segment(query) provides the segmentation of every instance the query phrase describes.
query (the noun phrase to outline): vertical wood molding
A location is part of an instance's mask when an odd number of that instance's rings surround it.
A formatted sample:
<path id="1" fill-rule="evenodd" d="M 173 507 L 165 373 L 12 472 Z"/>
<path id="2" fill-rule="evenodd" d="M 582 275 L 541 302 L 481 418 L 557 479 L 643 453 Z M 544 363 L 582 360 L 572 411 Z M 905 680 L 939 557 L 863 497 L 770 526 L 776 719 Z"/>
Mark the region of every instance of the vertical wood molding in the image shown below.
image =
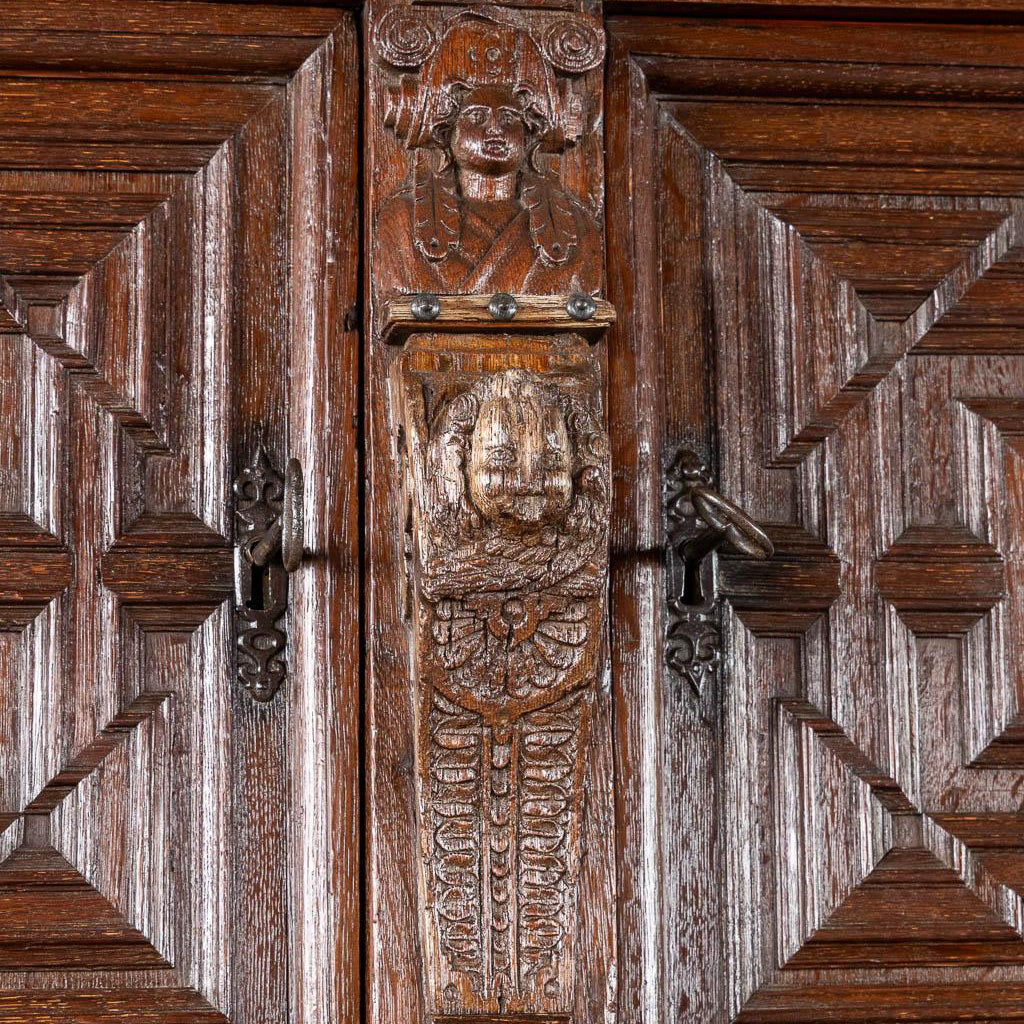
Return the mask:
<path id="1" fill-rule="evenodd" d="M 371 565 L 368 737 L 369 919 L 368 971 L 370 1019 L 584 1022 L 602 1020 L 615 995 L 610 701 L 601 681 L 605 635 L 610 475 L 605 417 L 603 344 L 589 341 L 614 314 L 599 298 L 604 281 L 602 103 L 603 25 L 591 14 L 565 8 L 428 6 L 381 2 L 368 4 L 367 196 L 371 501 L 368 514 Z"/>

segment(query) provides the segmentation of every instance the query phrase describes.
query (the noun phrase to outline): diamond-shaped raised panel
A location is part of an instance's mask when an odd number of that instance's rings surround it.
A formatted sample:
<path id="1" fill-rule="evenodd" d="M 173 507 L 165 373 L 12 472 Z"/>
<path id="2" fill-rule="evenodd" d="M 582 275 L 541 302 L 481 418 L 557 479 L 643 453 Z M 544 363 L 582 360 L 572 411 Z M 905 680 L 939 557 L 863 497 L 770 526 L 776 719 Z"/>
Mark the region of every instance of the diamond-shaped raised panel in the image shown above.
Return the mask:
<path id="1" fill-rule="evenodd" d="M 985 209 L 967 210 L 939 206 L 905 206 L 835 197 L 828 204 L 803 197 L 768 201 L 768 208 L 795 233 L 796 239 L 840 281 L 850 283 L 858 299 L 876 321 L 905 321 L 939 288 L 951 273 L 977 256 L 978 249 L 1006 219 L 1006 211 Z"/>
<path id="2" fill-rule="evenodd" d="M 786 968 L 820 970 L 851 968 L 917 967 L 980 964 L 1024 963 L 1024 939 L 1016 930 L 998 918 L 988 906 L 965 886 L 958 874 L 925 848 L 892 849 L 786 963 Z"/>
<path id="3" fill-rule="evenodd" d="M 1022 306 L 1024 144 L 1008 126 L 1021 115 L 994 100 L 1009 51 L 989 36 L 990 52 L 947 63 L 971 34 L 954 27 L 716 23 L 663 21 L 654 29 L 617 27 L 620 62 L 613 70 L 612 152 L 630 154 L 625 172 L 611 166 L 614 232 L 630 227 L 630 258 L 615 264 L 637 309 L 631 350 L 613 354 L 613 379 L 627 380 L 612 418 L 654 396 L 666 412 L 654 427 L 636 426 L 656 457 L 693 435 L 706 444 L 721 490 L 780 536 L 787 530 L 814 538 L 836 563 L 835 592 L 816 617 L 800 616 L 799 565 L 786 565 L 794 586 L 738 559 L 720 558 L 718 575 L 731 602 L 724 629 L 720 703 L 663 696 L 664 733 L 626 737 L 625 765 L 656 750 L 665 765 L 656 790 L 667 820 L 685 823 L 686 835 L 662 832 L 661 875 L 672 952 L 660 964 L 669 1014 L 687 1024 L 714 1019 L 771 1022 L 1015 1019 L 1024 989 L 1020 816 L 1020 650 L 1024 650 L 1024 537 Z M 647 685 L 625 651 L 617 662 L 626 703 Z M 629 869 L 645 879 L 645 860 L 626 851 Z M 622 487 L 648 487 L 642 464 Z M 645 537 L 646 510 L 629 523 Z M 640 568 L 620 588 L 643 587 Z"/>
<path id="4" fill-rule="evenodd" d="M 254 715 L 232 682 L 230 483 L 239 446 L 261 431 L 267 444 L 334 468 L 330 488 L 308 518 L 322 552 L 355 541 L 354 521 L 336 510 L 353 460 L 348 384 L 327 376 L 355 359 L 340 318 L 323 312 L 355 302 L 354 159 L 357 100 L 353 20 L 346 11 L 292 7 L 285 30 L 265 6 L 161 5 L 70 0 L 58 19 L 18 0 L 3 15 L 24 46 L 0 44 L 9 73 L 0 78 L 0 471 L 0 858 L 35 857 L 38 877 L 17 913 L 37 905 L 40 919 L 17 918 L 27 961 L 0 963 L 0 1021 L 284 1021 L 292 999 L 312 1016 L 357 1012 L 348 937 L 356 911 L 347 886 L 329 873 L 328 856 L 348 841 L 352 824 L 334 787 L 350 745 L 325 738 L 349 719 L 324 710 L 329 696 L 297 654 L 291 665 L 298 713 L 294 727 L 283 701 Z M 318 616 L 338 622 L 346 658 L 357 641 L 353 605 Z M 344 592 L 333 554 L 316 568 L 317 594 Z M 328 459 L 304 425 L 335 426 Z M 315 657 L 322 635 L 305 637 L 317 671 L 343 663 Z M 296 920 L 322 922 L 295 940 Z M 303 885 L 293 884 L 292 864 L 302 864 Z M 306 820 L 297 807 L 329 808 Z"/>
<path id="5" fill-rule="evenodd" d="M 793 967 L 808 942 L 837 914 L 839 908 L 876 868 L 893 844 L 892 811 L 912 811 L 892 785 L 881 780 L 839 728 L 809 705 L 796 702 L 780 702 L 776 722 L 776 830 L 778 849 L 778 918 L 781 928 L 779 958 L 784 965 Z"/>
<path id="6" fill-rule="evenodd" d="M 22 847 L 0 865 L 0 921 L 4 927 L 0 939 L 0 972 L 62 969 L 91 971 L 165 969 L 169 966 L 143 935 L 126 924 L 116 910 L 57 852 L 49 848 L 34 849 Z"/>
<path id="7" fill-rule="evenodd" d="M 1003 559 L 997 550 L 974 536 L 965 527 L 933 525 L 912 527 L 902 534 L 896 542 L 874 565 L 875 582 L 882 597 L 891 602 L 911 629 L 919 633 L 945 633 L 967 631 L 974 622 L 1002 600 L 1006 593 L 1006 574 Z"/>

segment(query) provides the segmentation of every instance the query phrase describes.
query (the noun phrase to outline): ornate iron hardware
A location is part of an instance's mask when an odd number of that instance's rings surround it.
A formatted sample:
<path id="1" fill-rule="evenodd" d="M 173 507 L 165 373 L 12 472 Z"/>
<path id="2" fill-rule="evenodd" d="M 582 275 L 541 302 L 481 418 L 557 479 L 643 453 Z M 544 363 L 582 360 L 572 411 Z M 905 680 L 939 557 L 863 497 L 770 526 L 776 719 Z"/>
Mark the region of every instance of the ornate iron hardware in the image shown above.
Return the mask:
<path id="1" fill-rule="evenodd" d="M 687 684 L 698 697 L 718 672 L 721 650 L 720 608 L 716 588 L 716 560 L 711 556 L 719 547 L 757 559 L 767 559 L 773 554 L 773 545 L 766 532 L 733 503 L 711 487 L 707 467 L 694 450 L 681 448 L 667 473 L 666 494 L 668 529 L 667 571 L 668 609 L 665 643 L 666 663 L 672 673 Z"/>
<path id="2" fill-rule="evenodd" d="M 238 680 L 255 699 L 262 702 L 272 700 L 286 674 L 286 635 L 280 621 L 287 610 L 288 574 L 297 570 L 302 557 L 303 475 L 300 463 L 295 458 L 288 461 L 284 477 L 274 470 L 261 444 L 252 463 L 234 481 L 236 533 L 235 562 L 235 623 Z"/>

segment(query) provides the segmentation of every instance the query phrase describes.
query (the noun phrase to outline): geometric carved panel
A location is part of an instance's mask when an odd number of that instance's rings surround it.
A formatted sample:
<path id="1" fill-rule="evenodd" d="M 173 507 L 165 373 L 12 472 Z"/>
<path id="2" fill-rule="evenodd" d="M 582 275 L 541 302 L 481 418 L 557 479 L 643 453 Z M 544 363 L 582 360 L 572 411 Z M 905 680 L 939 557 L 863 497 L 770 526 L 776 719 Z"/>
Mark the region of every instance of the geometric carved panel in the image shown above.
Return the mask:
<path id="1" fill-rule="evenodd" d="M 314 592 L 328 595 L 313 618 L 357 639 L 353 580 L 339 570 L 344 544 L 324 535 L 349 537 L 353 410 L 346 383 L 353 341 L 330 311 L 351 306 L 355 242 L 340 226 L 355 214 L 348 174 L 357 105 L 353 30 L 346 12 L 291 8 L 285 36 L 271 9 L 184 3 L 173 6 L 74 0 L 54 23 L 50 4 L 9 4 L 0 55 L 0 102 L 0 771 L 0 1018 L 23 1021 L 298 1021 L 358 1005 L 352 972 L 354 907 L 347 877 L 332 877 L 355 823 L 350 803 L 332 788 L 349 768 L 341 734 L 355 733 L 355 718 L 333 709 L 354 652 L 349 642 L 318 658 L 325 637 L 311 627 L 290 663 L 290 703 L 258 710 L 232 685 L 230 480 L 256 440 L 329 468 L 334 479 L 308 516 L 307 535 L 320 559 L 293 588 L 296 609 Z M 286 430 L 290 417 L 331 434 L 331 457 L 301 426 Z M 332 693 L 320 681 L 325 669 L 335 675 Z"/>
<path id="2" fill-rule="evenodd" d="M 78 969 L 99 970 L 167 968 L 167 963 L 137 930 L 130 928 L 108 901 L 89 885 L 69 863 L 51 848 L 30 849 L 22 847 L 0 866 L 0 917 L 4 922 L 4 934 L 0 944 L 0 970 Z"/>
<path id="3" fill-rule="evenodd" d="M 919 33 L 910 25 L 886 27 L 887 67 L 871 66 L 863 26 L 834 25 L 802 24 L 725 25 L 662 19 L 657 28 L 624 22 L 615 29 L 629 100 L 611 114 L 612 140 L 631 169 L 616 181 L 631 203 L 610 215 L 614 231 L 629 227 L 630 267 L 620 268 L 626 293 L 643 297 L 612 378 L 640 382 L 619 401 L 656 398 L 662 422 L 639 428 L 656 452 L 696 433 L 717 461 L 716 485 L 776 535 L 813 538 L 779 575 L 723 559 L 719 577 L 726 604 L 721 690 L 697 701 L 662 684 L 659 726 L 663 848 L 658 850 L 666 929 L 681 953 L 663 968 L 665 1012 L 683 1021 L 970 1019 L 1007 1012 L 1024 989 L 1024 818 L 1020 802 L 1024 628 L 1022 564 L 1024 393 L 1024 178 L 1020 140 L 1003 132 L 1005 110 L 959 102 L 991 84 L 993 53 L 953 74 L 944 62 L 958 30 Z M 836 585 L 811 613 L 802 587 L 828 556 L 838 565 Z M 619 663 L 624 706 L 649 692 L 625 653 Z M 624 764 L 643 762 L 650 734 L 624 733 Z M 624 455 L 622 493 L 642 493 L 648 477 Z M 617 595 L 627 609 L 644 571 L 623 569 Z M 622 514 L 645 536 L 646 512 L 625 501 Z M 632 651 L 634 619 L 624 612 L 623 649 Z M 900 65 L 902 47 L 914 49 L 914 70 Z"/>

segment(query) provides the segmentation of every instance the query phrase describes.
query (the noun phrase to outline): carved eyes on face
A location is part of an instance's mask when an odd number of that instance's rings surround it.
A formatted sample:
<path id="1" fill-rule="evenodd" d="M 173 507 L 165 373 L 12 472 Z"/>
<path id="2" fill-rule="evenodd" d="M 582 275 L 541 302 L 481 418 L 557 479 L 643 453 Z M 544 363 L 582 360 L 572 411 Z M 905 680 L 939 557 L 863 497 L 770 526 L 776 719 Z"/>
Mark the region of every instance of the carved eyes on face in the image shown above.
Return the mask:
<path id="1" fill-rule="evenodd" d="M 462 118 L 468 123 L 479 126 L 484 125 L 494 116 L 496 123 L 505 128 L 510 128 L 516 125 L 521 119 L 519 113 L 511 108 L 502 107 L 495 112 L 490 107 L 479 105 L 466 108 L 462 113 Z"/>
<path id="2" fill-rule="evenodd" d="M 504 445 L 491 449 L 488 453 L 485 460 L 485 465 L 491 469 L 505 469 L 513 467 L 516 463 L 517 459 L 515 449 L 510 445 Z"/>
<path id="3" fill-rule="evenodd" d="M 488 469 L 503 470 L 514 468 L 518 461 L 518 456 L 515 448 L 510 445 L 503 445 L 490 450 L 485 459 L 485 464 Z M 553 471 L 562 470 L 564 463 L 564 453 L 562 449 L 554 445 L 549 445 L 540 457 L 540 464 L 543 469 Z"/>

